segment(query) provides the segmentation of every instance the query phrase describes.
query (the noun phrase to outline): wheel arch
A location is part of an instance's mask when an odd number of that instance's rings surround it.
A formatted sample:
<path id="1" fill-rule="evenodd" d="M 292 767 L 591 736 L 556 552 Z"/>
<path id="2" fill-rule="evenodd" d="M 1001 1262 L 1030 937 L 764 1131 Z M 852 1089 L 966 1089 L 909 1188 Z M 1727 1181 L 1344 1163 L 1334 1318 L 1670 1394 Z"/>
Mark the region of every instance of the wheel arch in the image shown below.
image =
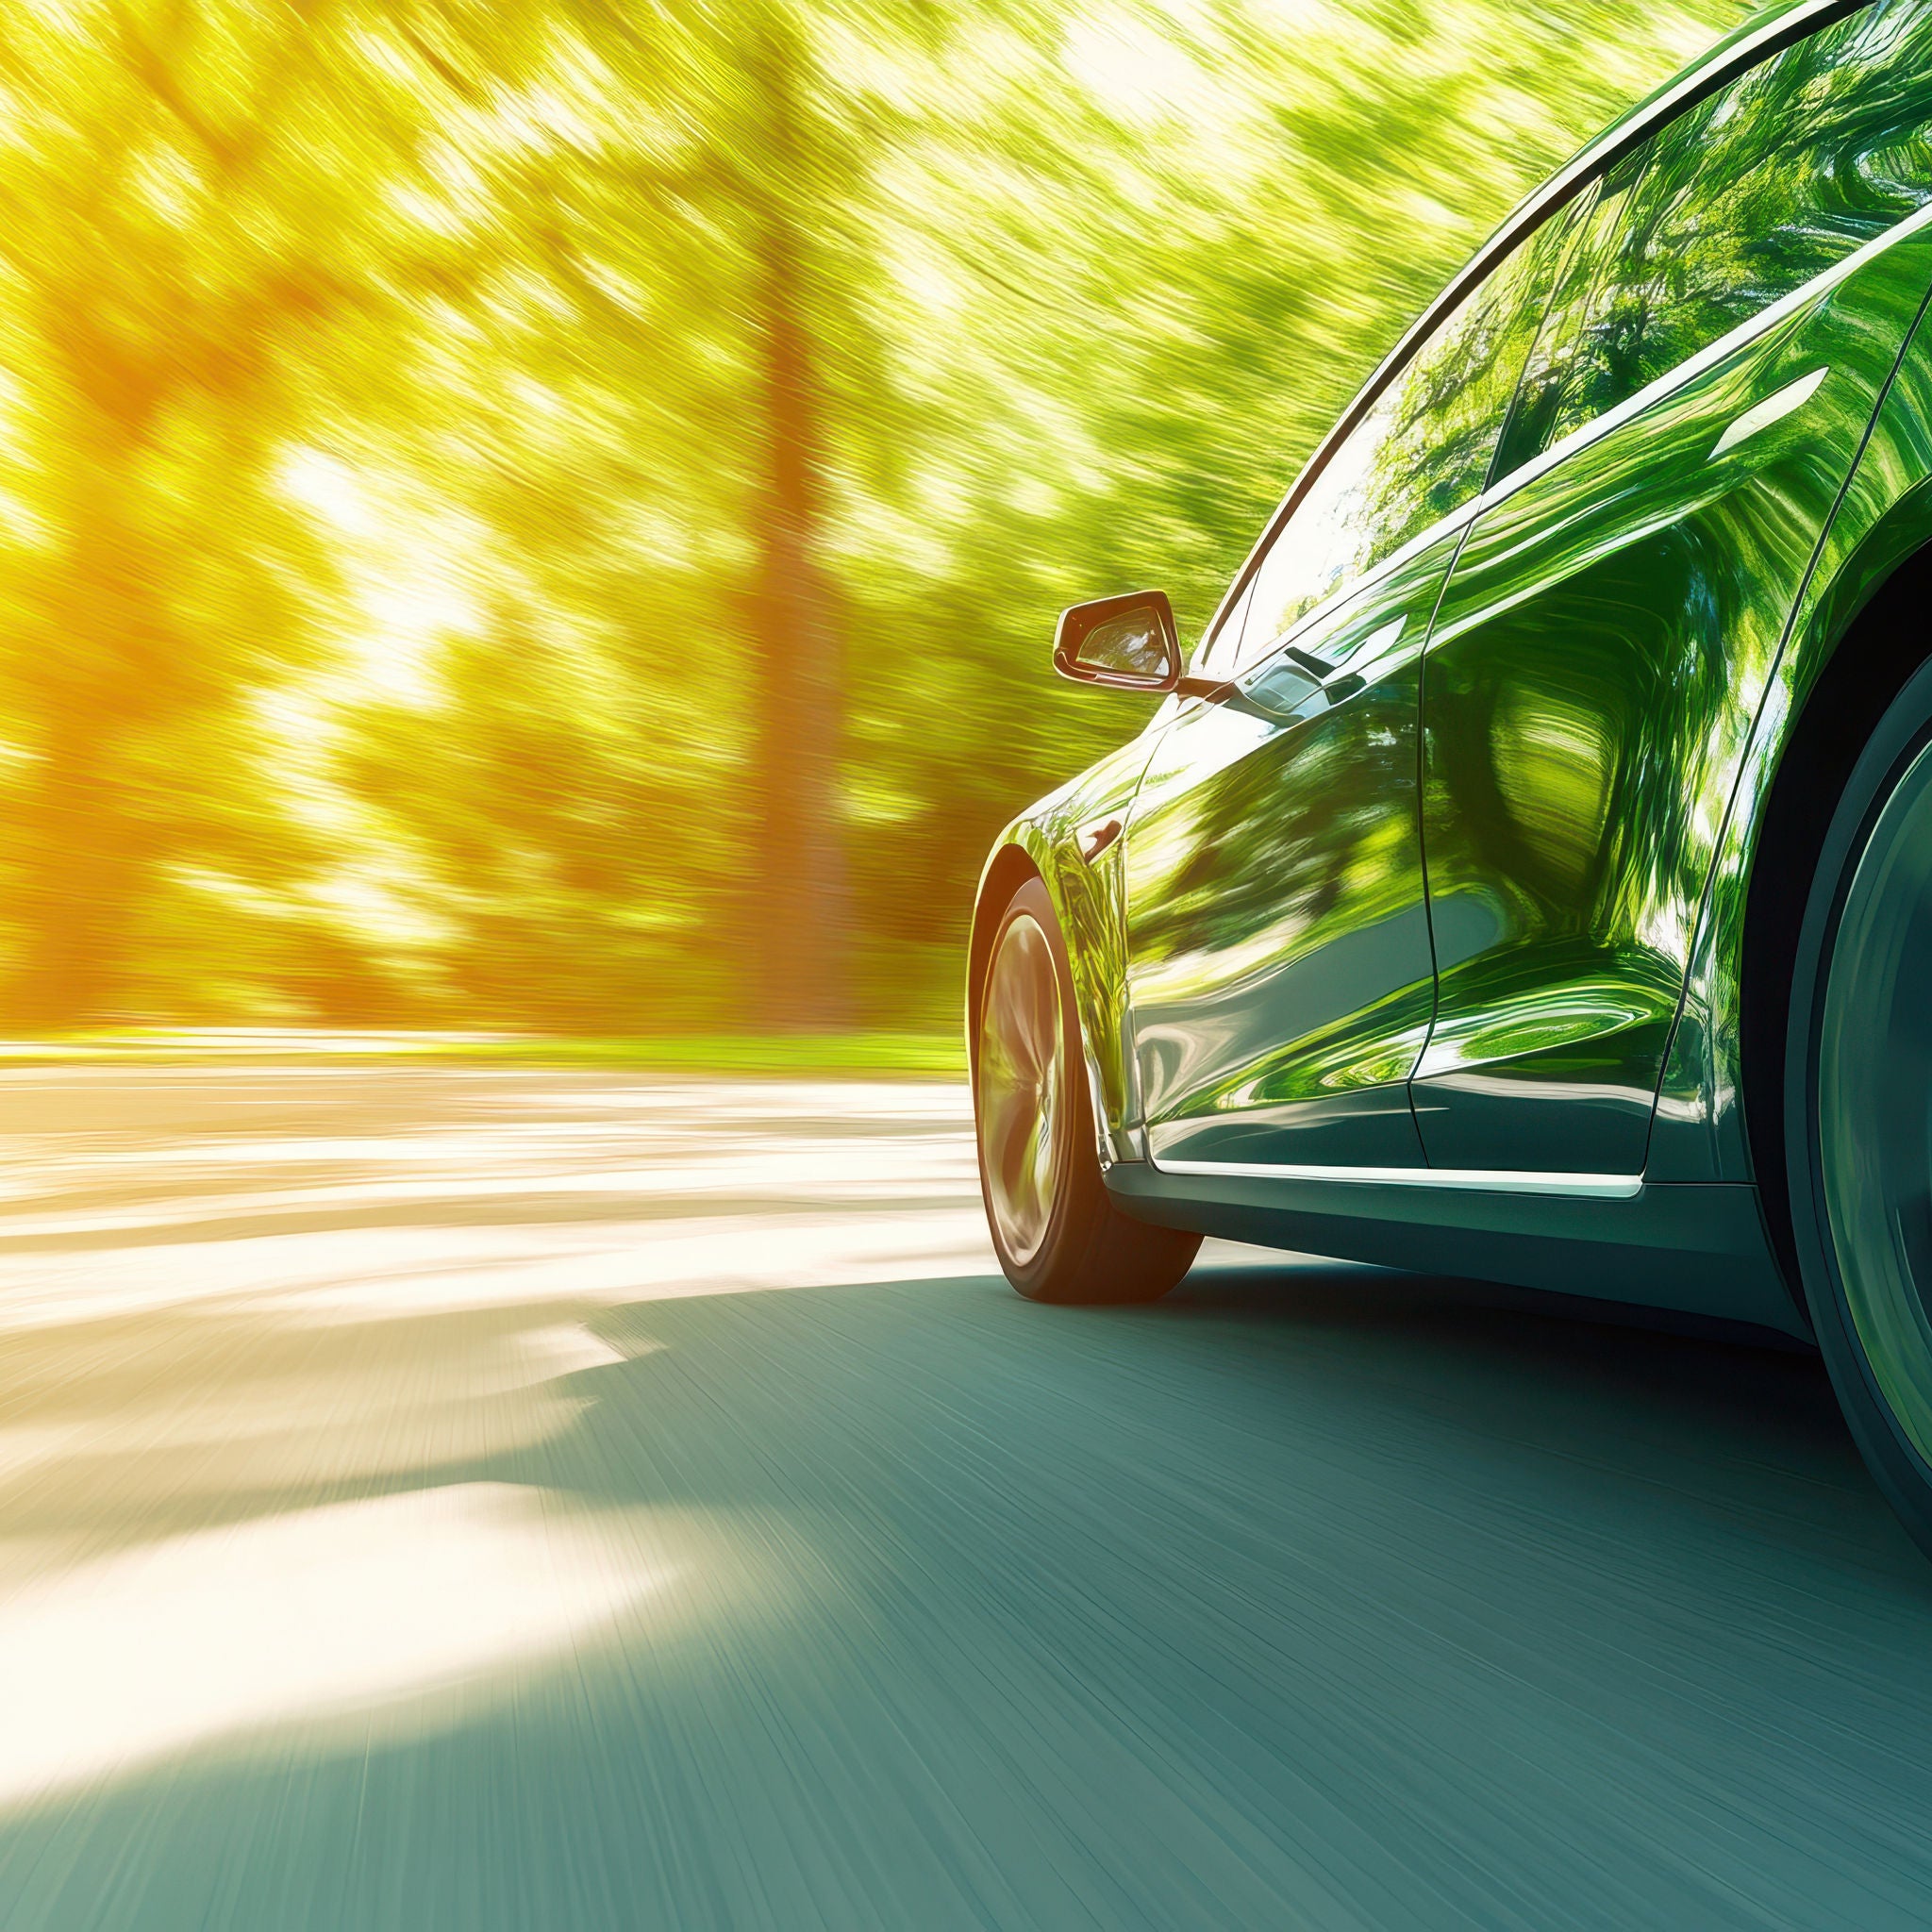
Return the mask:
<path id="1" fill-rule="evenodd" d="M 1125 942 L 1120 854 L 1117 844 L 1091 862 L 1081 853 L 1077 819 L 1093 805 L 1091 794 L 1058 797 L 1014 823 L 997 842 L 983 873 L 969 940 L 965 1012 L 969 1067 L 976 1082 L 980 1008 L 999 919 L 1015 891 L 1030 876 L 1042 881 L 1059 924 L 1074 990 L 1074 1006 L 1097 1129 L 1107 1161 L 1139 1158 L 1126 1132 L 1133 1117 L 1132 1084 L 1126 1032 Z"/>
<path id="2" fill-rule="evenodd" d="M 1031 878 L 1045 878 L 1041 867 L 1015 826 L 995 846 L 983 870 L 974 903 L 969 943 L 964 1015 L 969 1071 L 976 1083 L 978 1070 L 979 1019 L 994 938 L 1001 915 L 1022 885 Z"/>

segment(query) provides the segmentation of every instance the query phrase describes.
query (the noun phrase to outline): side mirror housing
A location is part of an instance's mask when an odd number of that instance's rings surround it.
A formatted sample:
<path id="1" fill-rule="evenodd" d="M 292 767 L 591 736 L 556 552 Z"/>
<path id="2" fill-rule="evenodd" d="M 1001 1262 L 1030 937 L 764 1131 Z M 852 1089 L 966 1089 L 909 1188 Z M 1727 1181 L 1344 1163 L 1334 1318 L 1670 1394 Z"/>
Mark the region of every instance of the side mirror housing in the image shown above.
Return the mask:
<path id="1" fill-rule="evenodd" d="M 1161 591 L 1146 590 L 1073 606 L 1061 612 L 1054 640 L 1054 667 L 1059 675 L 1076 683 L 1157 694 L 1173 693 L 1181 684 L 1182 663 L 1175 622 L 1169 598 Z"/>

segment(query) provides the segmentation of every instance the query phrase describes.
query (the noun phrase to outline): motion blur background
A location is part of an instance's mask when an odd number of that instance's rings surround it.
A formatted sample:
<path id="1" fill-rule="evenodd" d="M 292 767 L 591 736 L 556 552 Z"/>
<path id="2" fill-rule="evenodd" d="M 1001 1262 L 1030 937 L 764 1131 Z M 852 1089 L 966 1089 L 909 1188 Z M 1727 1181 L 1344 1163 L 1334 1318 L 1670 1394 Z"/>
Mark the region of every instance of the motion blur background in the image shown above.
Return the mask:
<path id="1" fill-rule="evenodd" d="M 1401 329 L 1514 200 L 1601 124 L 1743 15 L 1735 0 L 12 0 L 0 42 L 0 1025 L 14 1035 L 166 1024 L 475 1027 L 598 1035 L 950 1027 L 971 887 L 991 835 L 1017 808 L 1144 722 L 1141 708 L 1054 687 L 1045 646 L 1061 604 L 1143 583 L 1171 589 L 1190 643 L 1306 452 Z"/>
<path id="2" fill-rule="evenodd" d="M 1191 645 L 1284 486 L 1363 375 L 1510 203 L 1597 127 L 1741 17 L 1734 0 L 0 0 L 0 1925 L 7 1932 L 524 1932 L 544 1926 L 1925 1926 L 1932 1719 L 1924 1567 L 1862 1470 L 1815 1361 L 1486 1307 L 1463 1288 L 1215 1246 L 1158 1308 L 1056 1313 L 1010 1294 L 987 1245 L 957 1010 L 972 883 L 997 826 L 1149 715 L 1050 676 L 1057 608 L 1126 586 L 1167 586 Z"/>

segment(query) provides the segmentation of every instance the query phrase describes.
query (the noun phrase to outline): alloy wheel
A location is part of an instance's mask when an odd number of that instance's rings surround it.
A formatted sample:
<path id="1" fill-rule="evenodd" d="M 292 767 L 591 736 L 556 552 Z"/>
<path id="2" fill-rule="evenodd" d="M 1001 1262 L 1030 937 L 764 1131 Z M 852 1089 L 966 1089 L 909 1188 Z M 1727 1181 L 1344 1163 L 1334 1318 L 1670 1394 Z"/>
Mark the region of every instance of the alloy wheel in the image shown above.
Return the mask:
<path id="1" fill-rule="evenodd" d="M 1932 745 L 1907 765 L 1873 822 L 1839 917 L 1820 1019 L 1816 1115 L 1818 1178 L 1829 1242 L 1846 1311 L 1875 1391 L 1921 1458 L 1932 1465 Z"/>
<path id="2" fill-rule="evenodd" d="M 989 975 L 981 1024 L 979 1130 L 987 1192 L 998 1234 L 1010 1260 L 1024 1268 L 1038 1254 L 1048 1234 L 1061 1181 L 1061 1141 L 1066 1119 L 1064 1030 L 1058 972 L 1047 936 L 1029 914 L 1013 916 L 1003 932 Z"/>

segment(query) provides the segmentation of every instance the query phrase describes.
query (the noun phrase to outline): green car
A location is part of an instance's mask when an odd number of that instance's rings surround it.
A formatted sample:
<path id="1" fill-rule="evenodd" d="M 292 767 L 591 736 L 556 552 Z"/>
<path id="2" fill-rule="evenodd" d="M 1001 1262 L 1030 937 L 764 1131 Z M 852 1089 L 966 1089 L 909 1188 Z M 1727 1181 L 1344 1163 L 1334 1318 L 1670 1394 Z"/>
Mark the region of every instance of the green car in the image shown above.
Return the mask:
<path id="1" fill-rule="evenodd" d="M 1076 681 L 1165 694 L 1147 730 L 1013 823 L 986 865 L 971 938 L 968 1016 L 983 1189 L 1000 1261 L 1021 1293 L 1058 1303 L 1151 1300 L 1178 1282 L 1205 1234 L 1751 1323 L 1818 1343 L 1871 1467 L 1914 1534 L 1932 1551 L 1932 0 L 1813 1 L 1763 13 L 1591 144 L 1519 209 L 1388 358 L 1293 485 L 1187 659 L 1166 597 L 1142 591 L 1067 609 L 1054 660 Z"/>

